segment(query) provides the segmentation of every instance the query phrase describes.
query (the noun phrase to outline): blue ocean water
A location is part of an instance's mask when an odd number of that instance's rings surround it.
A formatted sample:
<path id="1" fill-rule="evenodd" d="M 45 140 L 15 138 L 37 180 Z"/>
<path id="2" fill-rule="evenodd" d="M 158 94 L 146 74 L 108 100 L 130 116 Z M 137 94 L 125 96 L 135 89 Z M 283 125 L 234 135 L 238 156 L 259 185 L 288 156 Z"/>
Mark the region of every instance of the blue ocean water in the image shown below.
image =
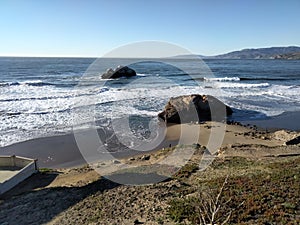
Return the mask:
<path id="1" fill-rule="evenodd" d="M 281 114 L 286 111 L 300 111 L 300 61 L 286 60 L 231 60 L 209 59 L 199 64 L 199 59 L 169 59 L 159 60 L 139 59 L 134 61 L 127 59 L 99 59 L 95 65 L 95 59 L 83 58 L 11 58 L 1 57 L 0 65 L 0 146 L 4 146 L 14 143 L 38 137 L 67 133 L 75 129 L 80 129 L 88 127 L 90 117 L 74 121 L 74 110 L 84 111 L 93 110 L 94 120 L 99 127 L 105 126 L 109 120 L 121 118 L 125 116 L 130 117 L 134 122 L 132 128 L 137 134 L 147 135 L 147 127 L 144 127 L 143 121 L 148 121 L 156 118 L 158 112 L 162 110 L 169 98 L 185 94 L 212 94 L 236 110 L 232 119 L 239 120 L 252 120 Z M 103 80 L 99 77 L 107 68 L 117 65 L 128 65 L 137 71 L 138 76 L 126 79 L 122 78 L 114 80 Z"/>

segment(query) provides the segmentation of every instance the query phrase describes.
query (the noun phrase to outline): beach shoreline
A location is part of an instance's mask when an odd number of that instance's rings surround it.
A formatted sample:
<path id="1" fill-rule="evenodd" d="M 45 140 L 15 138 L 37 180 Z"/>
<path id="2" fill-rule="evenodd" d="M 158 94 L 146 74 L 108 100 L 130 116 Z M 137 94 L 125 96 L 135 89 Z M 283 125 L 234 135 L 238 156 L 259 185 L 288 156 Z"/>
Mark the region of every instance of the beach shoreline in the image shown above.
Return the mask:
<path id="1" fill-rule="evenodd" d="M 253 126 L 242 125 L 238 122 L 226 124 L 218 122 L 202 122 L 204 123 L 175 124 L 167 127 L 163 143 L 154 150 L 149 152 L 130 152 L 112 153 L 116 159 L 98 162 L 96 155 L 94 163 L 87 164 L 78 148 L 74 134 L 70 134 L 36 139 L 1 148 L 2 152 L 27 156 L 39 159 L 40 171 L 0 197 L 0 222 L 10 222 L 31 224 L 35 222 L 51 225 L 84 224 L 125 224 L 131 225 L 139 222 L 147 224 L 177 224 L 175 218 L 180 211 L 185 209 L 188 204 L 195 204 L 191 200 L 198 196 L 201 189 L 220 187 L 225 179 L 226 183 L 224 198 L 226 202 L 231 199 L 229 208 L 234 209 L 231 219 L 232 224 L 240 224 L 240 221 L 248 221 L 250 212 L 255 206 L 264 208 L 255 214 L 260 216 L 251 220 L 248 224 L 259 224 L 263 221 L 273 221 L 273 211 L 284 216 L 276 217 L 276 221 L 300 221 L 299 214 L 300 208 L 296 205 L 299 198 L 300 132 L 282 130 L 270 131 Z M 221 141 L 220 145 L 210 149 L 209 142 L 217 136 Z M 272 203 L 260 201 L 262 195 L 267 199 L 271 199 Z M 87 130 L 80 134 L 86 137 L 91 137 Z M 288 141 L 296 139 L 297 143 L 288 144 Z M 93 145 L 88 138 L 87 145 Z M 289 203 L 281 203 L 283 198 Z M 272 214 L 264 213 L 272 210 Z M 40 209 L 37 216 L 36 208 Z M 198 136 L 196 144 L 194 138 Z M 182 206 L 176 202 L 183 202 Z M 223 207 L 226 213 L 228 208 Z M 241 207 L 241 202 L 246 202 Z M 182 219 L 187 221 L 187 216 Z"/>
<path id="2" fill-rule="evenodd" d="M 79 149 L 74 133 L 38 138 L 14 144 L 0 148 L 0 155 L 18 155 L 38 159 L 39 166 L 43 168 L 73 168 L 87 164 L 87 163 Z M 245 133 L 256 133 L 264 131 L 265 135 L 270 132 L 280 130 L 299 131 L 300 112 L 292 112 L 290 113 L 286 113 L 264 120 L 241 121 L 241 125 L 232 126 L 227 124 L 227 129 L 230 127 L 231 132 L 245 136 Z M 157 151 L 157 150 L 177 145 L 181 135 L 180 125 L 169 125 L 166 131 L 166 135 L 163 142 L 150 151 L 123 151 L 113 152 L 111 155 L 117 159 L 128 158 L 134 156 L 141 155 Z M 184 140 L 184 137 L 192 136 L 189 133 L 191 128 L 196 129 L 194 132 L 199 132 L 199 138 L 198 144 L 206 146 L 209 137 L 211 128 L 208 124 L 212 122 L 207 122 L 199 125 L 195 124 L 184 124 L 181 126 L 185 127 L 190 126 L 181 131 L 185 133 L 183 138 L 181 138 L 181 142 L 185 144 L 197 144 L 195 143 L 191 143 L 191 140 Z M 222 143 L 222 146 L 233 144 L 232 142 L 236 136 L 230 137 L 226 136 Z M 85 137 L 89 137 L 89 130 L 84 131 L 80 131 Z M 247 144 L 247 139 L 240 139 L 240 143 Z M 200 131 L 197 131 L 198 127 L 200 127 Z M 101 134 L 100 129 L 97 134 Z M 99 155 L 94 157 L 98 159 Z"/>
<path id="3" fill-rule="evenodd" d="M 245 125 L 247 124 L 254 125 L 261 129 L 267 129 L 271 131 L 282 130 L 282 129 L 286 130 L 295 131 L 300 131 L 300 111 L 288 111 L 276 116 L 274 116 L 268 117 L 264 119 L 251 120 L 241 121 L 241 123 Z"/>

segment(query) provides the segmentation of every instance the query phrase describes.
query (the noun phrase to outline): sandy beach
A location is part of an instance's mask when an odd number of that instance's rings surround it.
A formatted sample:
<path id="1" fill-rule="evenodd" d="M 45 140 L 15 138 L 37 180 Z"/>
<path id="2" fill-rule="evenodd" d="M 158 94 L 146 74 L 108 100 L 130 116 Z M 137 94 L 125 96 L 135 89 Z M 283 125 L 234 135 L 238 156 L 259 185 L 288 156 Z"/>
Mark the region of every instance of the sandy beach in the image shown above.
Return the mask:
<path id="1" fill-rule="evenodd" d="M 6 155 L 18 155 L 38 159 L 39 165 L 42 168 L 68 168 L 81 166 L 86 164 L 86 163 L 79 149 L 75 139 L 74 134 L 70 134 L 40 138 L 18 143 L 0 148 L 1 154 Z M 294 112 L 292 113 L 285 113 L 279 116 L 271 117 L 266 120 L 244 121 L 241 123 L 245 126 L 232 126 L 227 124 L 226 128 L 222 126 L 221 130 L 215 130 L 212 132 L 221 132 L 221 137 L 217 137 L 217 142 L 222 142 L 221 145 L 223 147 L 229 144 L 233 145 L 237 143 L 246 144 L 258 144 L 270 146 L 274 146 L 282 144 L 280 141 L 270 139 L 266 140 L 258 139 L 253 139 L 253 132 L 261 131 L 261 134 L 255 134 L 255 137 L 260 136 L 262 137 L 268 135 L 267 131 L 274 131 L 284 129 L 292 131 L 299 131 L 300 112 Z M 155 147 L 154 151 L 171 146 L 177 145 L 182 132 L 181 144 L 193 144 L 197 143 L 206 146 L 212 131 L 210 124 L 193 125 L 191 124 L 180 127 L 180 125 L 171 125 L 167 128 L 165 138 L 162 143 Z M 130 156 L 143 154 L 143 152 L 133 151 L 125 151 L 123 152 L 112 153 L 114 157 L 119 158 L 130 157 Z M 89 136 L 89 130 L 80 132 L 84 136 Z M 197 133 L 199 138 L 192 135 L 193 133 Z M 102 133 L 99 129 L 97 134 L 101 135 Z M 95 158 L 102 157 L 96 154 Z M 249 127 L 255 128 L 253 130 L 249 129 Z M 211 136 L 218 136 L 218 133 Z M 194 137 L 192 141 L 188 139 Z M 225 128 L 227 132 L 223 132 Z M 223 134 L 225 134 L 224 138 L 222 138 Z"/>
<path id="2" fill-rule="evenodd" d="M 115 171 L 111 177 L 101 174 L 101 165 L 82 166 L 84 161 L 77 147 L 73 135 L 68 135 L 45 138 L 29 141 L 4 148 L 6 152 L 34 157 L 41 157 L 40 162 L 41 167 L 51 167 L 56 169 L 44 169 L 1 197 L 0 210 L 0 222 L 34 224 L 68 224 L 72 223 L 81 224 L 176 224 L 172 213 L 179 213 L 180 209 L 179 205 L 175 207 L 172 202 L 187 200 L 193 196 L 197 195 L 199 186 L 203 187 L 217 185 L 228 176 L 231 188 L 224 192 L 239 201 L 244 201 L 245 206 L 241 209 L 233 203 L 227 207 L 237 207 L 231 216 L 231 224 L 238 224 L 242 221 L 246 224 L 260 223 L 271 218 L 266 213 L 271 207 L 275 213 L 283 213 L 285 221 L 300 222 L 298 201 L 299 193 L 299 165 L 300 153 L 299 142 L 287 146 L 287 142 L 300 136 L 300 132 L 280 130 L 272 132 L 257 128 L 253 126 L 249 127 L 236 124 L 227 124 L 222 143 L 214 155 L 214 161 L 204 170 L 199 170 L 199 163 L 203 159 L 212 129 L 226 125 L 214 122 L 207 122 L 202 124 L 195 124 L 173 125 L 168 127 L 164 144 L 164 148 L 150 152 L 145 152 L 135 155 L 123 155 L 118 158 L 119 163 L 130 165 L 130 169 Z M 187 164 L 179 170 L 174 167 L 175 175 L 169 166 L 167 171 L 161 162 L 176 150 L 187 154 L 193 148 L 193 153 Z M 256 217 L 248 220 L 240 212 L 244 211 L 249 213 L 253 205 L 262 203 L 248 203 L 249 196 L 258 193 L 273 196 L 274 192 L 278 193 L 278 197 L 272 197 L 271 204 L 262 204 L 263 211 L 256 211 Z M 166 180 L 156 184 L 137 186 L 120 185 L 112 180 L 123 178 L 125 183 L 127 179 L 134 179 L 135 174 L 142 174 L 147 182 L 147 175 L 153 176 L 154 172 L 158 176 Z M 284 188 L 289 188 L 289 197 L 285 197 L 284 202 L 288 202 L 293 208 L 284 208 L 278 199 Z M 243 195 L 231 196 L 234 191 L 248 187 L 247 185 L 260 190 L 255 192 L 249 192 L 245 189 Z M 200 134 L 198 146 L 191 142 L 195 134 Z M 264 182 L 274 189 L 271 193 L 264 188 Z M 180 220 L 188 222 L 192 220 L 184 215 Z M 108 161 L 106 165 L 115 165 L 114 161 Z M 39 208 L 38 212 L 32 211 L 32 207 Z M 240 179 L 246 179 L 241 187 Z M 175 145 L 181 140 L 180 147 Z M 52 160 L 47 161 L 51 155 Z M 170 179 L 170 170 L 172 174 Z"/>

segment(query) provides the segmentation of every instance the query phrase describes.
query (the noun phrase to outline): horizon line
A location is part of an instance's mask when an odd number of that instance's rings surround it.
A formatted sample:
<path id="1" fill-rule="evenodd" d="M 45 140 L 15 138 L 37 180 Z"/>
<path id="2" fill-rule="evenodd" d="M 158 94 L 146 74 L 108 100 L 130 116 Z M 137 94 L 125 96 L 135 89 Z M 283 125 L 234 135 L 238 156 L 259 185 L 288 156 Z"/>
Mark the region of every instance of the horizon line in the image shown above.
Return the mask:
<path id="1" fill-rule="evenodd" d="M 38 55 L 17 55 L 19 54 L 13 55 L 8 55 L 0 55 L 0 58 L 10 58 L 8 57 L 15 58 L 154 58 L 152 57 L 108 57 L 99 56 L 75 55 L 42 55 L 44 54 Z M 229 53 L 237 51 L 256 49 L 275 48 L 286 47 L 284 48 L 291 47 L 300 47 L 300 46 L 296 45 L 288 45 L 284 46 L 274 46 L 254 47 L 248 47 L 242 48 L 235 50 L 231 50 L 224 53 L 220 53 L 211 55 L 212 54 L 206 55 L 196 53 L 192 53 L 188 55 L 192 55 L 204 57 L 212 57 Z M 175 56 L 162 57 L 164 58 L 182 56 L 180 55 L 173 55 Z"/>

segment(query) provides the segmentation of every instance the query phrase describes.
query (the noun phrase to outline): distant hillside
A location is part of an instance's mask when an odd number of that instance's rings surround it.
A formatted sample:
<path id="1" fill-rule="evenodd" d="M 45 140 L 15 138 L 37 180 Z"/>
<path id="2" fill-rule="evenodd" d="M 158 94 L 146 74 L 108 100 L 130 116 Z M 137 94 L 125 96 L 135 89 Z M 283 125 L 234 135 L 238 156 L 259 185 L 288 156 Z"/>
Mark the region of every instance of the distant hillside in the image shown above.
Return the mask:
<path id="1" fill-rule="evenodd" d="M 200 55 L 196 54 L 191 54 L 187 55 L 177 55 L 170 58 L 186 59 L 188 59 L 193 58 L 191 59 L 199 57 L 200 58 L 207 58 L 207 56 Z"/>
<path id="2" fill-rule="evenodd" d="M 291 54 L 300 52 L 300 47 L 295 46 L 292 46 L 288 47 L 272 47 L 268 48 L 248 49 L 244 49 L 239 51 L 235 51 L 220 55 L 218 55 L 211 58 L 228 59 L 269 59 L 280 58 L 281 54 L 282 55 L 282 59 L 286 59 L 284 58 L 287 57 Z"/>
<path id="3" fill-rule="evenodd" d="M 283 54 L 277 55 L 276 54 L 275 59 L 281 59 L 296 60 L 300 60 L 300 52 L 295 52 L 297 53 L 293 53 Z"/>

